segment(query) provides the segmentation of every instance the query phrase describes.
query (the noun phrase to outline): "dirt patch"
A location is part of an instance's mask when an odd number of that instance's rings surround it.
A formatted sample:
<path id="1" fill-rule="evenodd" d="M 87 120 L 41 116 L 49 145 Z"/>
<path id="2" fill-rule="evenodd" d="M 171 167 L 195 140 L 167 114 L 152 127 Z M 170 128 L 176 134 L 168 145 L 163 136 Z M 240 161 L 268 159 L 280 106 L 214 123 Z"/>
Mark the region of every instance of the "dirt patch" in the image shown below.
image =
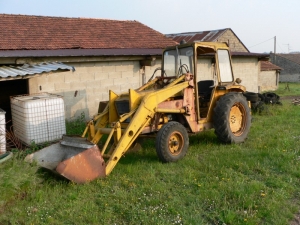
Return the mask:
<path id="1" fill-rule="evenodd" d="M 300 212 L 298 212 L 295 216 L 293 220 L 291 221 L 290 225 L 300 225 Z"/>
<path id="2" fill-rule="evenodd" d="M 287 100 L 291 102 L 292 104 L 296 105 L 300 105 L 300 96 L 283 96 L 285 97 L 280 97 L 281 100 Z"/>
<path id="3" fill-rule="evenodd" d="M 300 99 L 300 96 L 280 96 L 280 100 L 287 100 Z"/>

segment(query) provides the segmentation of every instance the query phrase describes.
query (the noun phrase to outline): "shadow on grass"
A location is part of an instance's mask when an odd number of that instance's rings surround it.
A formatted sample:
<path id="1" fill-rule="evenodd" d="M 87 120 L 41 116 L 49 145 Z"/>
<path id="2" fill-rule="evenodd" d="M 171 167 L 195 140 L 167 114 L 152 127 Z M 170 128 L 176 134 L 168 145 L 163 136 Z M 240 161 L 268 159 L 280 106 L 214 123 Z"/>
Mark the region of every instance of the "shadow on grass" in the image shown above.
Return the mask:
<path id="1" fill-rule="evenodd" d="M 40 178 L 44 181 L 42 182 L 47 182 L 50 186 L 52 185 L 54 186 L 58 184 L 59 183 L 68 184 L 66 183 L 72 182 L 59 174 L 55 172 L 45 168 L 41 167 L 36 171 L 37 178 L 38 177 Z"/>
<path id="2" fill-rule="evenodd" d="M 190 136 L 189 141 L 190 146 L 200 144 L 220 145 L 223 143 L 218 139 L 216 135 L 215 135 L 213 130 L 209 130 L 211 131 L 206 131 L 198 133 L 199 134 L 192 135 Z"/>
<path id="3" fill-rule="evenodd" d="M 156 154 L 155 148 L 147 149 L 142 148 L 142 149 L 139 150 L 134 152 L 129 152 L 122 157 L 119 162 L 121 164 L 133 164 L 138 162 L 138 163 L 142 162 L 147 163 L 157 162 L 158 160 L 158 158 Z"/>

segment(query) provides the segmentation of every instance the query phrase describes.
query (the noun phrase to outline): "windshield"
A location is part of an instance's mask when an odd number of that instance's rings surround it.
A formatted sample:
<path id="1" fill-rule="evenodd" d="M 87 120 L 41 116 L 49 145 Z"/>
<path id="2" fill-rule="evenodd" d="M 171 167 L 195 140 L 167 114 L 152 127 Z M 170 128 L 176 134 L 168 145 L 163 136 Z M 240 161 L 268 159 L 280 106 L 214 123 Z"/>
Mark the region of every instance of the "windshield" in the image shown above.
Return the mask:
<path id="1" fill-rule="evenodd" d="M 187 47 L 185 48 L 180 48 L 172 50 L 166 51 L 164 53 L 164 58 L 163 69 L 165 73 L 166 76 L 176 76 L 189 72 L 194 72 L 192 71 L 191 71 L 193 67 L 193 48 L 191 47 Z"/>
<path id="2" fill-rule="evenodd" d="M 217 51 L 218 55 L 219 64 L 220 76 L 221 82 L 231 82 L 233 81 L 233 77 L 232 73 L 230 60 L 228 51 L 226 50 L 220 49 Z"/>

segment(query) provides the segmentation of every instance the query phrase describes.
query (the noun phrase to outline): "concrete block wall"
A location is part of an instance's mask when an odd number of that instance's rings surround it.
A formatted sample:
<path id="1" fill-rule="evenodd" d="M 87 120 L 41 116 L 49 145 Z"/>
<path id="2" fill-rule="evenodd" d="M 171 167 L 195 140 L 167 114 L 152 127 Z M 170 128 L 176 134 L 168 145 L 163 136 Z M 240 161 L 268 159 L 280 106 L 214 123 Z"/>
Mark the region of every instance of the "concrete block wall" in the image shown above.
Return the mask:
<path id="1" fill-rule="evenodd" d="M 119 94 L 123 92 L 127 92 L 129 88 L 137 88 L 142 84 L 139 61 L 119 61 L 115 62 L 93 62 L 71 63 L 66 64 L 76 67 L 74 72 L 70 71 L 57 73 L 46 74 L 34 77 L 29 80 L 29 93 L 36 93 L 45 92 L 62 95 L 64 99 L 65 105 L 66 119 L 72 119 L 77 118 L 82 112 L 85 113 L 86 119 L 90 118 L 97 113 L 100 100 L 101 101 L 107 101 L 109 97 L 109 90 L 113 90 L 115 93 Z"/>
<path id="2" fill-rule="evenodd" d="M 300 81 L 300 74 L 286 74 L 284 75 L 280 74 L 279 79 L 280 82 L 290 82 L 299 83 Z"/>
<path id="3" fill-rule="evenodd" d="M 197 64 L 197 81 L 204 80 L 216 80 L 213 75 L 213 69 L 212 65 L 211 60 L 210 58 L 206 59 L 208 58 L 203 59 L 202 57 L 202 59 L 198 59 Z"/>
<path id="4" fill-rule="evenodd" d="M 257 58 L 250 58 L 246 57 L 242 58 L 238 58 L 234 57 L 235 58 L 232 58 L 233 67 L 233 71 L 235 79 L 239 77 L 242 81 L 241 85 L 245 86 L 247 91 L 254 92 L 258 93 L 258 77 L 260 70 L 260 68 L 259 63 Z"/>
<path id="5" fill-rule="evenodd" d="M 278 75 L 275 69 L 271 71 L 261 71 L 259 75 L 258 84 L 259 93 L 260 92 L 269 91 L 273 91 L 278 89 Z"/>
<path id="6" fill-rule="evenodd" d="M 155 65 L 151 66 L 146 66 L 143 68 L 141 74 L 142 72 L 142 83 L 140 84 L 145 84 L 150 79 L 153 74 L 155 70 L 156 69 L 160 67 L 161 67 L 162 60 L 160 59 L 156 59 L 155 61 Z M 161 74 L 161 70 L 157 70 L 159 71 L 155 71 L 157 72 L 155 73 L 153 78 L 157 77 L 155 76 L 160 76 Z"/>

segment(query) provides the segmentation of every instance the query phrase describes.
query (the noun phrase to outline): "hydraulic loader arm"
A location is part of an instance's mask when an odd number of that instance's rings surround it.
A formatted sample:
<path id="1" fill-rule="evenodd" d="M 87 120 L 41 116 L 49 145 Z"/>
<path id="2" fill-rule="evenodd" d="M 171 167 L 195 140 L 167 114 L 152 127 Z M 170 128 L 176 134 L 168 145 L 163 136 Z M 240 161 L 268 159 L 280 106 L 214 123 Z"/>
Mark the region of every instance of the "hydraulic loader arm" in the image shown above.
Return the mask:
<path id="1" fill-rule="evenodd" d="M 110 174 L 113 169 L 124 153 L 129 149 L 131 145 L 137 138 L 143 130 L 144 127 L 149 124 L 150 120 L 154 117 L 155 111 L 159 103 L 163 102 L 170 97 L 190 86 L 188 81 L 184 81 L 184 82 L 153 92 L 146 95 L 143 98 L 126 129 L 119 139 L 117 143 L 115 143 L 115 148 L 112 153 L 106 165 L 106 175 Z M 115 126 L 117 130 L 120 129 L 120 122 L 118 121 Z"/>
<path id="2" fill-rule="evenodd" d="M 103 134 L 100 131 L 100 129 L 106 127 L 108 123 L 108 105 L 107 105 L 101 114 L 96 115 L 92 120 L 88 122 L 86 127 L 81 137 L 85 137 L 88 132 L 88 140 L 95 144 L 97 144 L 100 140 Z"/>

